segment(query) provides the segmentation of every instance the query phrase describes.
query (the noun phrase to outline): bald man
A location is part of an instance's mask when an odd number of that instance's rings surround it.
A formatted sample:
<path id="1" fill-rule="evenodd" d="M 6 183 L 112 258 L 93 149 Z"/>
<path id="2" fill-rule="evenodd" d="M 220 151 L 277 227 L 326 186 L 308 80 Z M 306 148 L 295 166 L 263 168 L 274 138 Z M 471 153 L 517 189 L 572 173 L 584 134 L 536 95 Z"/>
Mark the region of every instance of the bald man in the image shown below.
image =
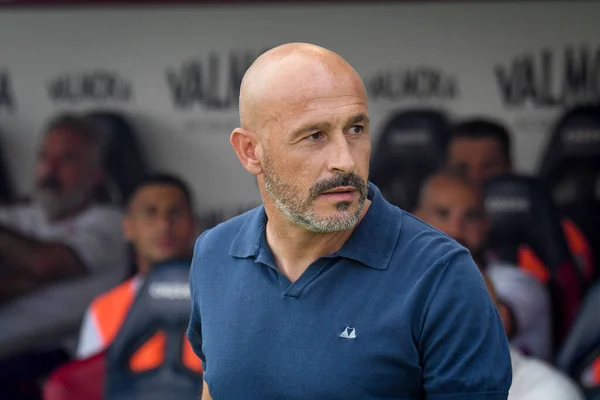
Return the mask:
<path id="1" fill-rule="evenodd" d="M 187 335 L 205 370 L 203 399 L 284 399 L 288 400 L 351 399 L 506 399 L 511 380 L 508 344 L 500 320 L 476 265 L 464 247 L 387 202 L 368 180 L 370 149 L 369 116 L 364 85 L 355 70 L 336 53 L 313 45 L 295 43 L 279 46 L 261 55 L 244 75 L 240 95 L 240 128 L 233 130 L 230 141 L 243 167 L 256 176 L 264 205 L 204 232 L 197 241 L 191 271 L 192 311 Z"/>
<path id="2" fill-rule="evenodd" d="M 500 311 L 507 335 L 512 345 L 529 355 L 546 360 L 551 359 L 551 340 L 552 312 L 550 296 L 546 288 L 532 275 L 514 265 L 498 260 L 488 260 L 486 256 L 486 239 L 489 223 L 485 215 L 483 201 L 478 188 L 464 178 L 450 173 L 440 172 L 427 179 L 422 188 L 417 209 L 414 214 L 427 223 L 449 235 L 468 248 L 480 268 L 485 271 L 494 284 L 501 300 Z"/>

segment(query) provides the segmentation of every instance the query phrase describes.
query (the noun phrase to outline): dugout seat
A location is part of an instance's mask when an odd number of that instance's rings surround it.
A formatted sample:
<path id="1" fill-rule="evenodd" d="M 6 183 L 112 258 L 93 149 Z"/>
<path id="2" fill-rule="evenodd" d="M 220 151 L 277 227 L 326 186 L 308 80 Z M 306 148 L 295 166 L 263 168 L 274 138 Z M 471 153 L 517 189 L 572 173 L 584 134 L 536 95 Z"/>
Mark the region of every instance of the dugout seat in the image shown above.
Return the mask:
<path id="1" fill-rule="evenodd" d="M 101 353 L 86 359 L 72 361 L 56 369 L 47 379 L 43 389 L 43 400 L 103 400 L 103 387 L 105 368 L 105 353 Z"/>
<path id="2" fill-rule="evenodd" d="M 105 166 L 108 173 L 108 181 L 97 193 L 97 201 L 120 205 L 124 203 L 136 185 L 147 171 L 147 165 L 133 127 L 124 115 L 116 112 L 99 110 L 88 113 L 86 117 L 93 122 L 100 131 L 108 136 L 105 155 Z"/>
<path id="3" fill-rule="evenodd" d="M 543 157 L 539 174 L 550 191 L 554 201 L 562 212 L 574 222 L 587 238 L 591 249 L 596 249 L 594 256 L 595 267 L 590 280 L 598 277 L 600 258 L 600 105 L 597 106 L 580 106 L 566 112 L 553 129 L 550 140 Z"/>
<path id="4" fill-rule="evenodd" d="M 191 306 L 189 286 L 189 272 L 190 260 L 173 260 L 154 266 L 145 279 L 128 314 L 120 331 L 107 351 L 107 377 L 105 391 L 107 400 L 136 399 L 155 400 L 175 399 L 188 400 L 197 400 L 202 389 L 202 377 L 199 359 L 191 360 L 189 356 L 191 347 L 185 336 L 189 321 Z M 157 357 L 145 360 L 145 366 L 141 368 L 138 363 L 142 349 L 151 343 L 155 343 L 150 350 Z M 196 362 L 198 367 L 194 368 Z"/>
<path id="5" fill-rule="evenodd" d="M 442 111 L 434 109 L 415 109 L 398 112 L 392 116 L 383 129 L 374 150 L 371 165 L 371 181 L 380 188 L 385 198 L 393 204 L 408 211 L 413 211 L 417 204 L 418 194 L 423 181 L 443 164 L 446 147 L 449 135 L 449 123 L 446 116 Z"/>
<path id="6" fill-rule="evenodd" d="M 9 173 L 8 166 L 5 160 L 4 156 L 4 152 L 2 148 L 0 148 L 0 204 L 10 204 L 15 200 L 13 183 Z"/>
<path id="7" fill-rule="evenodd" d="M 508 174 L 490 179 L 484 185 L 483 193 L 486 212 L 490 221 L 489 244 L 491 252 L 499 259 L 513 263 L 527 269 L 529 265 L 523 256 L 525 251 L 538 258 L 546 269 L 548 279 L 544 282 L 550 291 L 554 312 L 554 337 L 556 346 L 564 338 L 574 319 L 580 305 L 583 289 L 582 279 L 576 267 L 562 230 L 559 213 L 542 183 L 537 178 Z M 535 275 L 539 271 L 531 271 Z"/>
<path id="8" fill-rule="evenodd" d="M 597 283 L 588 293 L 575 322 L 570 332 L 558 354 L 556 361 L 557 367 L 571 376 L 583 387 L 589 398 L 594 394 L 600 396 L 600 318 L 598 318 L 600 305 L 600 283 Z"/>

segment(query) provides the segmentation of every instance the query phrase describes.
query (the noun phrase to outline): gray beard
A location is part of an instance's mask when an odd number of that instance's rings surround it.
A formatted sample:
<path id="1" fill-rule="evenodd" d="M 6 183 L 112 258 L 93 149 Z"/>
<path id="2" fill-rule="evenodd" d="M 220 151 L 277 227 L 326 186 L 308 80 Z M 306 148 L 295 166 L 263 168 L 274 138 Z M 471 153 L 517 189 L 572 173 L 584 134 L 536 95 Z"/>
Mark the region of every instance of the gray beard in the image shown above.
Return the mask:
<path id="1" fill-rule="evenodd" d="M 312 210 L 310 202 L 303 200 L 291 200 L 293 197 L 292 189 L 286 185 L 278 181 L 276 177 L 272 178 L 265 175 L 265 191 L 281 214 L 294 224 L 312 233 L 330 233 L 348 230 L 353 228 L 358 223 L 363 210 L 366 199 L 361 197 L 358 202 L 357 210 L 351 214 L 347 213 L 330 217 L 320 217 Z M 338 211 L 347 211 L 350 205 L 347 203 L 340 203 L 337 207 Z"/>
<path id="2" fill-rule="evenodd" d="M 37 189 L 34 193 L 34 199 L 49 220 L 58 220 L 72 213 L 79 208 L 83 207 L 89 198 L 87 189 L 76 190 L 67 196 L 58 196 L 54 190 L 44 189 Z"/>

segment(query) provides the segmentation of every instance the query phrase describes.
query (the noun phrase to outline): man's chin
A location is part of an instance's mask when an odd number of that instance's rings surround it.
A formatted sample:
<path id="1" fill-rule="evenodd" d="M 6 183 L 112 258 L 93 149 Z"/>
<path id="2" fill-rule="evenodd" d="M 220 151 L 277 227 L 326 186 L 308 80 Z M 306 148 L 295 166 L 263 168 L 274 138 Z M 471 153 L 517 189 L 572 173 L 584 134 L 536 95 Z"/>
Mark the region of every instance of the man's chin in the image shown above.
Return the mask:
<path id="1" fill-rule="evenodd" d="M 345 209 L 341 209 L 339 205 L 336 207 L 330 207 L 325 210 L 321 209 L 316 211 L 314 214 L 315 220 L 319 221 L 319 225 L 328 225 L 332 227 L 331 229 L 338 230 L 345 230 L 353 228 L 360 220 L 360 213 L 356 203 L 348 205 Z M 340 229 L 335 229 L 336 225 Z"/>
<path id="2" fill-rule="evenodd" d="M 34 195 L 33 199 L 40 207 L 46 216 L 50 219 L 54 219 L 59 217 L 63 214 L 64 210 L 62 204 L 55 196 L 51 196 L 47 194 L 43 193 L 39 193 Z"/>

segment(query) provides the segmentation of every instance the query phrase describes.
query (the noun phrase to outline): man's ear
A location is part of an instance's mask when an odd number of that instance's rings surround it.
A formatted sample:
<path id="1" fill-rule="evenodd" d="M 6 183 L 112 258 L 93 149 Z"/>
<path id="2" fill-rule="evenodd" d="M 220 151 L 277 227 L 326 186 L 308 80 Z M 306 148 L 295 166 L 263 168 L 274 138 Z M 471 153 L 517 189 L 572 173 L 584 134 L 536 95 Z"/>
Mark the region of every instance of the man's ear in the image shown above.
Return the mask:
<path id="1" fill-rule="evenodd" d="M 258 138 L 255 133 L 241 128 L 237 128 L 231 133 L 230 142 L 239 160 L 244 168 L 254 175 L 260 175 L 263 171 L 257 154 Z"/>

